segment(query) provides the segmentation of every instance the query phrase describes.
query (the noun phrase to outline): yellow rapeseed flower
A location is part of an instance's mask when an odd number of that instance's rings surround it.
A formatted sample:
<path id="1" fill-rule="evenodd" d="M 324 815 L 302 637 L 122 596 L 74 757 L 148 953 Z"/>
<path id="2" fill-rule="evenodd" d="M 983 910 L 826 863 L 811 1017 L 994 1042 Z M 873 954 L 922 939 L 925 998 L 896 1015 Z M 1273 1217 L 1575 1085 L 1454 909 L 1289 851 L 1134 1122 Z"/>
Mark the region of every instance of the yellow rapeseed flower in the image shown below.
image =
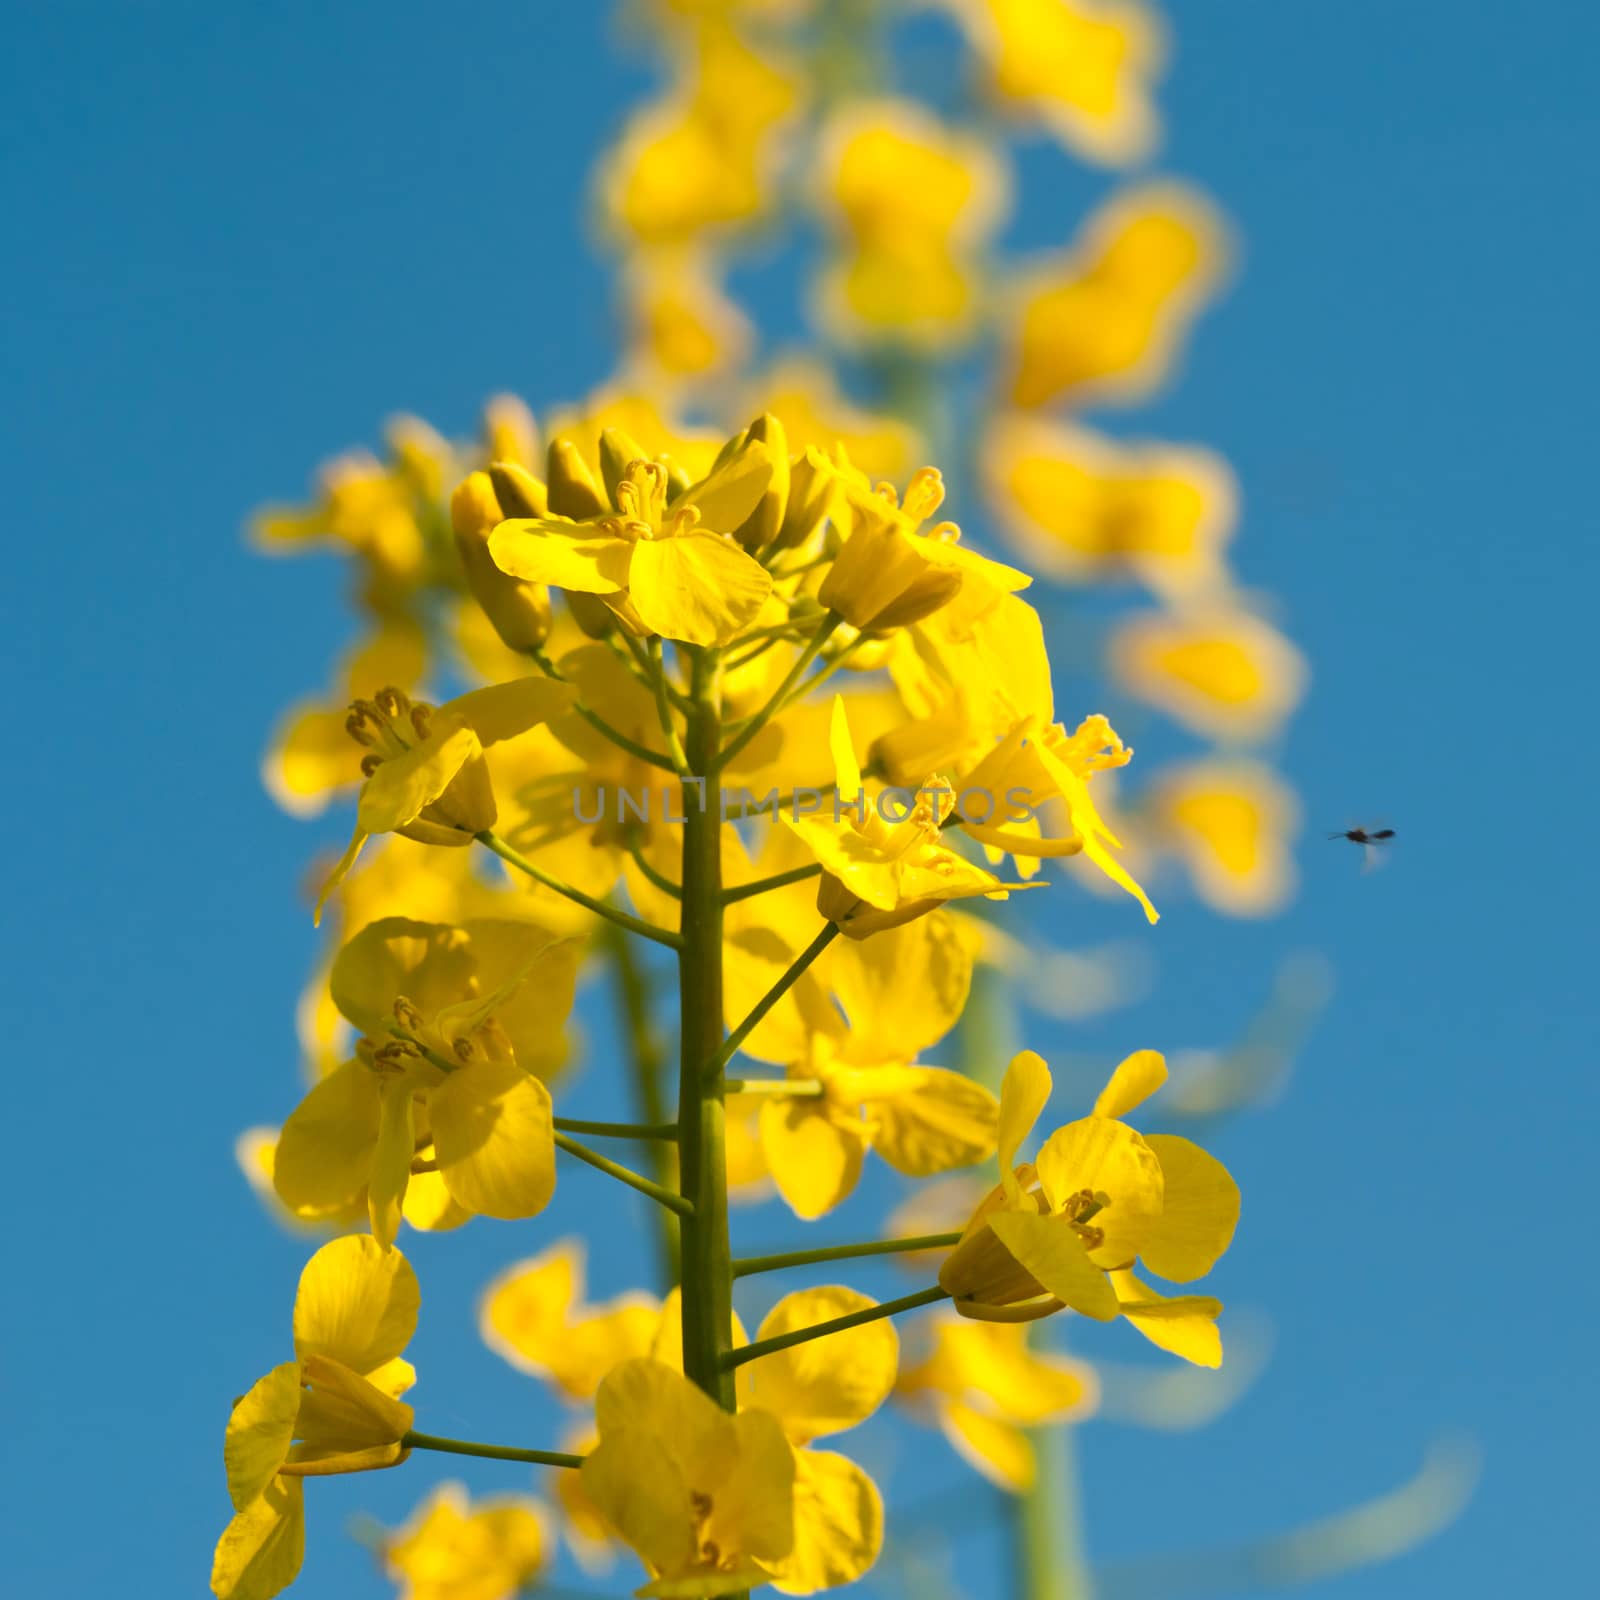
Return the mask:
<path id="1" fill-rule="evenodd" d="M 490 536 L 490 551 L 500 568 L 516 577 L 579 594 L 599 596 L 639 631 L 699 645 L 727 643 L 758 614 L 773 584 L 769 573 L 734 541 L 733 535 L 760 504 L 777 470 L 774 455 L 761 439 L 747 438 L 696 485 L 676 480 L 669 460 L 643 458 L 630 438 L 610 432 L 602 438 L 621 467 L 615 482 L 606 483 L 609 504 L 591 481 L 592 504 L 581 518 L 561 514 L 507 519 Z"/>
<path id="2" fill-rule="evenodd" d="M 581 1466 L 583 1488 L 611 1529 L 641 1557 L 652 1576 L 636 1593 L 645 1597 L 700 1597 L 735 1593 L 770 1581 L 773 1570 L 795 1547 L 795 1455 L 776 1417 L 758 1408 L 728 1414 L 680 1372 L 654 1359 L 621 1362 L 601 1383 L 595 1402 L 598 1442 Z"/>
<path id="3" fill-rule="evenodd" d="M 882 1548 L 883 1500 L 871 1477 L 855 1463 L 835 1452 L 810 1448 L 814 1440 L 850 1429 L 869 1418 L 891 1393 L 898 1366 L 899 1338 L 891 1323 L 883 1318 L 758 1358 L 747 1365 L 750 1404 L 775 1418 L 794 1451 L 793 1542 L 790 1552 L 767 1563 L 773 1587 L 786 1594 L 805 1595 L 855 1581 L 871 1568 Z M 875 1301 L 846 1287 L 831 1286 L 798 1291 L 784 1297 L 762 1322 L 756 1339 L 772 1338 L 874 1307 Z"/>
<path id="4" fill-rule="evenodd" d="M 982 454 L 989 499 L 1003 525 L 1041 570 L 1059 580 L 1080 583 L 1134 576 L 1164 594 L 1183 595 L 1220 587 L 1226 578 L 1222 558 L 1237 518 L 1237 491 L 1229 466 L 1211 451 L 1170 445 L 1115 443 L 1087 430 L 1019 413 L 1006 413 L 991 422 Z"/>
<path id="5" fill-rule="evenodd" d="M 1276 773 L 1259 763 L 1213 759 L 1186 763 L 1163 770 L 1147 797 L 1145 813 L 1157 843 L 1180 858 L 1188 868 L 1197 893 L 1211 908 L 1235 916 L 1266 915 L 1281 908 L 1293 892 L 1296 875 L 1291 845 L 1298 828 L 1299 810 L 1294 794 Z"/>
<path id="6" fill-rule="evenodd" d="M 312 1088 L 282 1128 L 274 1157 L 274 1183 L 281 1200 L 297 1213 L 346 1206 L 365 1186 L 373 1234 L 386 1246 L 395 1238 L 414 1170 L 437 1174 L 447 1196 L 464 1212 L 509 1219 L 535 1216 L 548 1202 L 556 1182 L 550 1092 L 532 1071 L 560 1064 L 563 1022 L 571 1006 L 576 970 L 574 947 L 521 922 L 475 921 L 458 928 L 391 917 L 368 926 L 340 950 L 329 981 L 340 1011 L 368 1035 L 357 1055 Z"/>
<path id="7" fill-rule="evenodd" d="M 785 1200 L 800 1217 L 812 1219 L 834 1208 L 854 1190 L 869 1148 L 906 1176 L 925 1177 L 985 1160 L 994 1150 L 998 1106 L 993 1094 L 961 1073 L 919 1063 L 915 1058 L 954 1028 L 967 998 L 972 968 L 971 938 L 957 920 L 938 911 L 864 941 L 852 941 L 829 950 L 809 971 L 797 1005 L 774 1016 L 744 1044 L 746 1054 L 783 1065 L 792 1079 L 821 1081 L 822 1094 L 746 1097 L 759 1100 L 758 1127 L 763 1162 Z M 805 932 L 764 916 L 766 895 L 731 929 L 726 956 L 729 1015 L 747 1007 L 746 990 L 758 994 L 815 929 L 815 914 L 806 902 Z M 741 1097 L 734 1096 L 730 1115 L 742 1113 Z"/>
<path id="8" fill-rule="evenodd" d="M 386 687 L 372 700 L 355 701 L 346 724 L 351 737 L 368 749 L 361 766 L 367 775 L 357 804 L 357 822 L 349 845 L 320 890 L 314 914 L 316 920 L 370 837 L 394 831 L 428 845 L 465 846 L 495 822 L 498 812 L 484 750 L 493 744 L 516 737 L 567 706 L 571 697 L 566 686 L 540 676 L 470 691 L 438 708 L 412 701 L 400 690 Z"/>
<path id="9" fill-rule="evenodd" d="M 1159 19 L 1141 0 L 948 0 L 986 64 L 990 93 L 1014 114 L 1036 117 L 1050 127 L 1075 154 L 1114 165 L 1138 160 L 1149 152 L 1158 130 L 1150 82 L 1160 68 L 1164 52 Z"/>
<path id="10" fill-rule="evenodd" d="M 943 482 L 938 470 L 927 466 L 913 475 L 902 500 L 890 484 L 869 485 L 861 473 L 841 470 L 837 479 L 838 496 L 829 508 L 842 542 L 817 593 L 818 604 L 835 611 L 856 629 L 876 631 L 902 627 L 929 616 L 958 600 L 969 625 L 1007 596 L 1030 585 L 1030 576 L 979 554 L 961 543 L 957 525 L 944 521 L 923 532 L 920 525 L 944 502 Z"/>
<path id="11" fill-rule="evenodd" d="M 224 1452 L 229 1493 L 236 1512 L 216 1547 L 210 1587 L 221 1600 L 269 1600 L 294 1580 L 304 1555 L 303 1478 L 395 1466 L 409 1454 L 402 1441 L 412 1424 L 412 1409 L 396 1398 L 413 1384 L 416 1373 L 400 1356 L 415 1330 L 421 1296 L 414 1272 L 399 1251 L 385 1251 L 370 1237 L 346 1236 L 319 1248 L 302 1273 L 292 1315 L 296 1359 L 273 1369 L 236 1402 L 228 1423 Z"/>
<path id="12" fill-rule="evenodd" d="M 1123 193 L 1088 221 L 1082 242 L 1067 256 L 1029 275 L 1020 287 L 1009 319 L 1012 357 L 1011 400 L 1030 410 L 1063 398 L 1074 405 L 1143 399 L 1164 381 L 1191 320 L 1222 275 L 1225 253 L 1222 226 L 1209 202 L 1191 190 L 1163 183 Z"/>
<path id="13" fill-rule="evenodd" d="M 919 1410 L 929 1411 L 958 1453 L 989 1480 L 1012 1493 L 1024 1493 L 1034 1485 L 1037 1463 L 1027 1430 L 1041 1425 L 1082 1419 L 1095 1408 L 1099 1388 L 1092 1368 L 1084 1363 L 1029 1348 L 1029 1325 L 978 1321 L 941 1313 L 929 1319 L 931 1346 L 924 1360 L 901 1373 L 895 1392 Z"/>
<path id="14" fill-rule="evenodd" d="M 953 789 L 934 776 L 904 806 L 899 820 L 889 821 L 879 811 L 890 810 L 905 798 L 865 789 L 842 698 L 835 696 L 830 740 L 838 799 L 814 815 L 784 815 L 784 824 L 795 832 L 824 870 L 817 900 L 818 912 L 851 938 L 862 939 L 925 914 L 953 899 L 975 896 L 1004 900 L 1012 887 L 959 854 L 942 841 L 943 825 L 953 806 Z"/>
<path id="15" fill-rule="evenodd" d="M 969 331 L 977 309 L 979 280 L 976 246 L 1004 214 L 1008 189 L 1005 170 L 995 150 L 981 140 L 951 131 L 917 103 L 903 99 L 852 103 L 835 116 L 823 134 L 819 158 L 823 205 L 841 245 L 841 257 L 822 282 L 822 309 L 826 319 L 849 335 L 898 340 L 925 347 L 949 344 Z"/>
<path id="16" fill-rule="evenodd" d="M 1125 765 L 1132 755 L 1102 715 L 1086 718 L 1070 735 L 1061 725 L 1044 726 L 1035 717 L 1023 718 L 965 776 L 958 787 L 965 831 L 994 852 L 1020 858 L 1083 855 L 1107 877 L 1137 899 L 1152 924 L 1159 916 L 1142 887 L 1111 852 L 1122 844 L 1102 818 L 1089 789 L 1093 775 Z M 1070 832 L 1062 838 L 1043 837 L 1036 820 L 1025 829 L 1009 823 L 1006 806 L 1036 811 L 1058 801 L 1066 811 Z"/>
<path id="17" fill-rule="evenodd" d="M 960 1241 L 940 1269 L 939 1280 L 963 1315 L 983 1320 L 1026 1321 L 1067 1307 L 1102 1322 L 1123 1315 L 1154 1343 L 1199 1365 L 1220 1366 L 1222 1348 L 1214 1325 L 1221 1303 L 1206 1296 L 1164 1297 L 1141 1282 L 1131 1270 L 1137 1262 L 1170 1281 L 1187 1284 L 1205 1275 L 1230 1244 L 1239 1216 L 1239 1190 L 1223 1166 L 1193 1142 L 1173 1135 L 1141 1135 L 1120 1119 L 1166 1082 L 1166 1062 L 1156 1051 L 1136 1051 L 1116 1068 L 1089 1116 L 1055 1131 L 1030 1165 L 1012 1166 L 1016 1155 L 1049 1097 L 1052 1082 L 1045 1062 L 1024 1050 L 1011 1063 L 1002 1086 L 999 1147 L 1002 1181 L 975 1210 Z"/>
<path id="18" fill-rule="evenodd" d="M 417 1509 L 409 1523 L 383 1540 L 381 1555 L 389 1575 L 401 1585 L 399 1600 L 510 1600 L 533 1584 L 550 1560 L 547 1510 L 541 1503 L 527 1496 L 501 1495 L 472 1503 L 463 1484 L 449 1482 L 439 1485 Z"/>
<path id="19" fill-rule="evenodd" d="M 662 1323 L 661 1301 L 644 1291 L 628 1292 L 598 1307 L 584 1304 L 584 1246 L 580 1239 L 568 1239 L 505 1269 L 485 1288 L 478 1307 L 479 1330 L 486 1345 L 515 1367 L 550 1382 L 566 1398 L 577 1403 L 592 1399 L 606 1373 L 623 1361 L 649 1355 Z"/>
<path id="20" fill-rule="evenodd" d="M 1294 645 L 1271 624 L 1243 609 L 1219 603 L 1172 613 L 1146 613 L 1127 618 L 1112 633 L 1108 646 L 1109 668 L 1122 687 L 1202 735 L 1219 739 L 1255 740 L 1271 736 L 1301 700 L 1307 675 L 1304 659 Z"/>

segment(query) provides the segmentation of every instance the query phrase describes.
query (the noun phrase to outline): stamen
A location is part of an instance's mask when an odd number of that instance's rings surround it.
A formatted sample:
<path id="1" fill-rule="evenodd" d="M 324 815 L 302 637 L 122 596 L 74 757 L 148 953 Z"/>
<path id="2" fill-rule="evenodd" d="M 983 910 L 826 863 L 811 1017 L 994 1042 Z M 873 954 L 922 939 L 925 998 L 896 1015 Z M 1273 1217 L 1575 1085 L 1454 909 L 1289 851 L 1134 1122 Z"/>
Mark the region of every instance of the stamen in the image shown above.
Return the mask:
<path id="1" fill-rule="evenodd" d="M 917 522 L 924 520 L 942 505 L 944 497 L 944 488 L 940 472 L 934 467 L 924 467 L 914 474 L 907 487 L 901 508 L 908 517 Z"/>

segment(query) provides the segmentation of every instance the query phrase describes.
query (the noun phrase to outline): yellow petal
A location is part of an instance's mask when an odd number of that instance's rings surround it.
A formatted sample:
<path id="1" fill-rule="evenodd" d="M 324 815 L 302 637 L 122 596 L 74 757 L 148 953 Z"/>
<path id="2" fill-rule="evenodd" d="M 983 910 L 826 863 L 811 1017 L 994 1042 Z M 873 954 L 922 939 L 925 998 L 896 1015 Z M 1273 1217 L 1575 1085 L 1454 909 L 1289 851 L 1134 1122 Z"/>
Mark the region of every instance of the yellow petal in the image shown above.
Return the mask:
<path id="1" fill-rule="evenodd" d="M 569 1312 L 581 1295 L 583 1278 L 583 1241 L 572 1239 L 560 1241 L 540 1255 L 512 1264 L 489 1284 L 478 1303 L 479 1332 L 486 1345 L 521 1370 L 545 1377 L 558 1341 L 564 1337 Z"/>
<path id="2" fill-rule="evenodd" d="M 1131 1054 L 1118 1065 L 1094 1105 L 1094 1115 L 1112 1118 L 1122 1118 L 1161 1088 L 1167 1080 L 1168 1072 L 1164 1057 L 1155 1050 L 1141 1050 Z"/>
<path id="3" fill-rule="evenodd" d="M 596 525 L 553 518 L 511 518 L 498 524 L 489 537 L 489 552 L 496 565 L 505 573 L 525 580 L 579 593 L 613 594 L 626 585 L 633 544 L 623 537 L 596 531 Z"/>
<path id="4" fill-rule="evenodd" d="M 391 915 L 367 923 L 338 950 L 329 973 L 329 992 L 338 1010 L 364 1032 L 383 1039 L 394 1016 L 394 1001 L 402 994 L 429 1017 L 476 987 L 477 968 L 468 938 L 459 927 Z"/>
<path id="5" fill-rule="evenodd" d="M 690 487 L 674 503 L 674 507 L 693 505 L 699 514 L 699 525 L 714 534 L 732 535 L 760 503 L 773 477 L 775 465 L 768 446 L 759 439 L 747 438 L 743 446 L 699 483 Z"/>
<path id="6" fill-rule="evenodd" d="M 621 1430 L 645 1426 L 664 1440 L 690 1488 L 700 1489 L 721 1479 L 738 1448 L 732 1418 L 679 1371 L 656 1360 L 641 1358 L 619 1364 L 603 1381 L 596 1396 L 596 1424 L 603 1439 Z"/>
<path id="7" fill-rule="evenodd" d="M 1015 1494 L 1025 1493 L 1034 1483 L 1037 1470 L 1035 1452 L 1026 1434 L 1013 1422 L 980 1411 L 959 1401 L 945 1401 L 939 1406 L 938 1417 L 946 1437 L 964 1460 L 1000 1488 Z"/>
<path id="8" fill-rule="evenodd" d="M 1239 1220 L 1241 1200 L 1238 1186 L 1223 1164 L 1192 1141 L 1173 1135 L 1149 1135 L 1146 1141 L 1161 1165 L 1164 1182 L 1164 1205 L 1160 1223 L 1141 1248 L 1140 1257 L 1150 1270 L 1171 1281 L 1185 1284 L 1204 1276 L 1228 1248 Z"/>
<path id="9" fill-rule="evenodd" d="M 339 1067 L 311 1089 L 283 1125 L 273 1157 L 272 1182 L 280 1200 L 293 1211 L 317 1213 L 338 1209 L 355 1199 L 367 1183 L 379 1135 L 380 1099 L 376 1076 L 360 1061 L 350 1061 Z"/>
<path id="10" fill-rule="evenodd" d="M 430 804 L 439 799 L 469 762 L 482 756 L 482 745 L 476 733 L 469 727 L 460 727 L 425 739 L 400 755 L 383 761 L 364 785 L 357 808 L 358 830 L 370 835 L 396 830 L 416 819 Z"/>
<path id="11" fill-rule="evenodd" d="M 368 1211 L 373 1235 L 383 1247 L 392 1246 L 397 1235 L 410 1180 L 410 1168 L 416 1148 L 415 1123 L 415 1089 L 408 1076 L 380 1081 L 380 1122 L 368 1183 Z"/>
<path id="12" fill-rule="evenodd" d="M 874 1149 L 897 1170 L 911 1177 L 924 1177 L 984 1160 L 995 1148 L 998 1106 L 993 1094 L 961 1073 L 939 1068 L 911 1067 L 892 1071 L 896 1086 L 888 1093 L 869 1092 L 866 1102 Z"/>
<path id="13" fill-rule="evenodd" d="M 1102 1199 L 1102 1208 L 1087 1221 L 1103 1234 L 1103 1242 L 1092 1251 L 1094 1261 L 1104 1267 L 1116 1268 L 1129 1265 L 1154 1232 L 1163 1208 L 1163 1181 L 1160 1163 L 1144 1139 L 1128 1125 L 1107 1117 L 1089 1116 L 1057 1130 L 1040 1150 L 1036 1162 L 1040 1182 L 1053 1210 L 1059 1212 L 1076 1196 L 1085 1192 Z"/>
<path id="14" fill-rule="evenodd" d="M 771 1563 L 773 1586 L 783 1594 L 804 1595 L 855 1581 L 872 1567 L 881 1549 L 883 1534 L 882 1498 L 869 1475 L 852 1461 L 833 1452 L 799 1450 L 795 1452 L 794 1511 L 794 1542 L 791 1554 Z"/>
<path id="15" fill-rule="evenodd" d="M 752 1387 L 751 1403 L 775 1415 L 792 1443 L 801 1444 L 858 1425 L 879 1408 L 893 1386 L 898 1366 L 899 1338 L 890 1320 L 881 1319 L 759 1358 L 749 1365 Z M 783 1298 L 762 1322 L 756 1338 L 765 1340 L 875 1306 L 873 1299 L 845 1287 L 831 1286 L 796 1291 Z"/>
<path id="16" fill-rule="evenodd" d="M 281 1364 L 255 1383 L 235 1405 L 227 1423 L 224 1456 L 230 1498 L 236 1510 L 244 1510 L 267 1488 L 283 1463 L 293 1439 L 302 1394 L 299 1362 Z"/>
<path id="17" fill-rule="evenodd" d="M 835 695 L 831 715 L 829 738 L 829 746 L 834 768 L 836 785 L 842 804 L 848 806 L 854 802 L 862 787 L 861 773 L 855 753 L 843 695 Z"/>
<path id="18" fill-rule="evenodd" d="M 581 1469 L 582 1489 L 613 1532 L 657 1571 L 672 1576 L 688 1571 L 696 1552 L 690 1490 L 681 1469 L 653 1428 L 642 1426 L 609 1429 L 594 1449 L 585 1456 Z"/>
<path id="19" fill-rule="evenodd" d="M 270 1600 L 293 1582 L 302 1565 L 304 1553 L 303 1485 L 299 1479 L 274 1479 L 262 1495 L 235 1514 L 216 1546 L 211 1577 L 212 1592 L 222 1600 Z"/>
<path id="20" fill-rule="evenodd" d="M 796 1458 L 778 1420 L 766 1411 L 754 1408 L 739 1412 L 733 1420 L 734 1449 L 720 1462 L 720 1472 L 707 1483 L 715 1504 L 706 1529 L 707 1537 L 721 1546 L 766 1563 L 787 1555 L 794 1545 Z"/>
<path id="21" fill-rule="evenodd" d="M 651 630 L 667 638 L 705 646 L 720 645 L 732 639 L 757 616 L 771 589 L 770 573 L 732 541 L 714 534 L 693 532 L 636 543 L 629 578 L 629 592 L 638 614 Z"/>
<path id="22" fill-rule="evenodd" d="M 1081 1239 L 1062 1218 L 1001 1211 L 988 1220 L 995 1235 L 1046 1291 L 1079 1313 L 1101 1321 L 1113 1320 L 1117 1314 L 1117 1299 L 1104 1273 L 1092 1263 Z"/>
<path id="23" fill-rule="evenodd" d="M 552 1107 L 548 1089 L 513 1062 L 475 1059 L 453 1071 L 429 1098 L 429 1115 L 441 1174 L 454 1200 L 474 1212 L 503 1219 L 534 1217 L 549 1203 L 555 1183 Z"/>
<path id="24" fill-rule="evenodd" d="M 401 1353 L 415 1331 L 420 1304 L 420 1289 L 414 1271 L 399 1250 L 386 1250 L 369 1236 L 347 1236 L 329 1242 L 316 1252 L 302 1273 L 294 1307 L 295 1350 L 302 1360 L 324 1354 L 359 1373 L 371 1372 Z"/>
<path id="25" fill-rule="evenodd" d="M 1002 1083 L 997 1131 L 997 1157 L 1004 1186 L 1014 1202 L 1020 1195 L 1013 1172 L 1017 1151 L 1032 1129 L 1049 1098 L 1052 1087 L 1051 1075 L 1042 1057 L 1031 1051 L 1022 1051 L 1015 1056 L 1009 1065 Z"/>
<path id="26" fill-rule="evenodd" d="M 1162 1297 L 1128 1271 L 1112 1273 L 1111 1277 L 1123 1315 L 1145 1337 L 1160 1348 L 1202 1367 L 1220 1368 L 1224 1354 L 1216 1320 L 1222 1308 L 1218 1300 L 1204 1296 Z"/>
<path id="27" fill-rule="evenodd" d="M 570 685 L 542 676 L 532 676 L 492 685 L 465 693 L 441 707 L 434 719 L 433 732 L 438 733 L 448 728 L 471 728 L 484 748 L 515 737 L 567 710 L 575 697 Z"/>
<path id="28" fill-rule="evenodd" d="M 761 1142 L 769 1170 L 781 1194 L 798 1216 L 811 1221 L 840 1204 L 857 1187 L 867 1142 L 866 1125 L 843 1125 L 828 1114 L 817 1100 L 800 1097 L 768 1097 L 760 1110 Z"/>
<path id="29" fill-rule="evenodd" d="M 849 1036 L 843 1048 L 844 1059 L 865 1064 L 881 1061 L 907 1061 L 945 1036 L 960 1018 L 970 992 L 974 941 L 949 912 L 938 911 L 864 941 L 838 945 L 832 950 L 826 981 L 849 1021 Z"/>

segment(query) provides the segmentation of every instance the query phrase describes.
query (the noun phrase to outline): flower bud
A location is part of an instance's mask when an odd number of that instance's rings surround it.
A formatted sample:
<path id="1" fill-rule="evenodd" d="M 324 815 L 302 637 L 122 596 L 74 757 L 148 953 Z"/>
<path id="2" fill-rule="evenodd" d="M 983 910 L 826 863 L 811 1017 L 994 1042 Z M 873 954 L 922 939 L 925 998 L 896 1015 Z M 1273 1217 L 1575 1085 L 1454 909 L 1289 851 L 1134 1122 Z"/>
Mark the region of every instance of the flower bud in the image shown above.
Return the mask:
<path id="1" fill-rule="evenodd" d="M 546 486 L 525 467 L 509 461 L 494 461 L 488 469 L 497 499 L 505 518 L 543 518 L 549 513 L 549 499 Z"/>
<path id="2" fill-rule="evenodd" d="M 854 524 L 818 592 L 818 600 L 863 632 L 905 626 L 941 609 L 959 593 L 963 580 L 960 570 L 930 561 L 919 547 L 918 537 L 906 530 L 893 506 L 871 507 L 864 495 L 852 508 Z"/>
<path id="3" fill-rule="evenodd" d="M 502 571 L 492 559 L 488 546 L 489 533 L 504 517 L 491 474 L 479 470 L 469 475 L 456 489 L 451 500 L 451 523 L 469 590 L 503 642 L 513 650 L 527 652 L 539 649 L 549 638 L 553 612 L 546 587 L 516 578 Z"/>
<path id="4" fill-rule="evenodd" d="M 808 446 L 802 455 L 789 466 L 787 499 L 782 523 L 774 541 L 780 548 L 795 548 L 806 543 L 838 509 L 842 490 L 842 480 L 839 467 L 814 446 Z"/>
<path id="5" fill-rule="evenodd" d="M 756 552 L 775 541 L 783 527 L 790 488 L 790 467 L 786 435 L 781 422 L 770 414 L 764 414 L 744 430 L 743 439 L 765 445 L 771 460 L 772 474 L 757 506 L 734 532 L 734 537 L 747 551 Z"/>
<path id="6" fill-rule="evenodd" d="M 551 514 L 576 520 L 605 515 L 613 509 L 575 443 L 565 437 L 551 440 L 548 453 L 547 480 L 548 509 Z"/>
<path id="7" fill-rule="evenodd" d="M 650 459 L 647 451 L 623 429 L 609 426 L 601 432 L 599 443 L 599 458 L 604 488 L 612 505 L 621 507 L 617 495 L 617 485 L 622 481 L 630 462 Z"/>

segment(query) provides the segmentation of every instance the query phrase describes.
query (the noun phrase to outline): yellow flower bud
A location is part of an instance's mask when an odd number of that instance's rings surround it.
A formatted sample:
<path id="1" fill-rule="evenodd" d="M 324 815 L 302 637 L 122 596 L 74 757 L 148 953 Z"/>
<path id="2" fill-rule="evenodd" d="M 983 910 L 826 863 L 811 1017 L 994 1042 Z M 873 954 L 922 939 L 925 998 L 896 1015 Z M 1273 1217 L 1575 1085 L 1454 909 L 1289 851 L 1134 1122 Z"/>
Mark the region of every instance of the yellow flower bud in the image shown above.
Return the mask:
<path id="1" fill-rule="evenodd" d="M 498 503 L 506 517 L 542 517 L 548 514 L 548 493 L 545 485 L 523 466 L 509 461 L 494 461 L 488 469 Z"/>
<path id="2" fill-rule="evenodd" d="M 575 443 L 568 438 L 556 438 L 549 445 L 547 472 L 548 511 L 551 515 L 578 520 L 607 514 L 612 508 L 602 489 Z"/>
<path id="3" fill-rule="evenodd" d="M 771 414 L 764 414 L 745 430 L 744 439 L 766 445 L 772 464 L 772 474 L 757 506 L 734 532 L 734 536 L 746 550 L 756 551 L 774 542 L 783 528 L 790 488 L 790 467 L 786 434 L 781 421 Z"/>
<path id="4" fill-rule="evenodd" d="M 504 517 L 490 473 L 476 471 L 456 488 L 451 501 L 452 525 L 468 587 L 503 642 L 514 651 L 533 651 L 541 647 L 550 635 L 553 614 L 546 587 L 506 575 L 494 562 L 488 550 L 488 535 Z"/>

